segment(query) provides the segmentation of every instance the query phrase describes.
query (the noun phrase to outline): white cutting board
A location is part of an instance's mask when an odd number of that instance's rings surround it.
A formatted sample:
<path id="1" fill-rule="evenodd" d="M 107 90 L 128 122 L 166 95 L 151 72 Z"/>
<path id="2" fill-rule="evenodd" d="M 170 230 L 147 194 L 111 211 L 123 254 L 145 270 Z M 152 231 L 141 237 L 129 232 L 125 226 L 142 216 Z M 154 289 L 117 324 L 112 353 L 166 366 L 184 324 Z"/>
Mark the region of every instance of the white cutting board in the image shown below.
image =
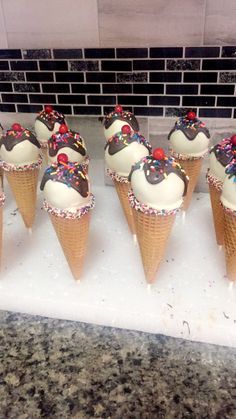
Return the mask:
<path id="1" fill-rule="evenodd" d="M 96 197 L 96 207 L 92 213 L 89 248 L 82 279 L 79 284 L 72 278 L 48 216 L 41 208 L 43 195 L 39 192 L 36 224 L 31 237 L 26 230 L 19 214 L 15 211 L 16 205 L 5 180 L 6 203 L 4 209 L 4 252 L 0 284 L 0 309 L 8 310 L 64 319 L 76 320 L 98 324 L 157 333 L 194 340 L 232 346 L 236 347 L 236 285 L 232 287 L 225 276 L 224 254 L 218 250 L 215 240 L 208 193 L 195 194 L 184 223 L 181 215 L 177 216 L 166 254 L 154 285 L 148 287 L 145 281 L 138 247 L 134 245 L 125 220 L 114 187 L 104 186 L 103 161 L 91 161 L 92 190 Z"/>

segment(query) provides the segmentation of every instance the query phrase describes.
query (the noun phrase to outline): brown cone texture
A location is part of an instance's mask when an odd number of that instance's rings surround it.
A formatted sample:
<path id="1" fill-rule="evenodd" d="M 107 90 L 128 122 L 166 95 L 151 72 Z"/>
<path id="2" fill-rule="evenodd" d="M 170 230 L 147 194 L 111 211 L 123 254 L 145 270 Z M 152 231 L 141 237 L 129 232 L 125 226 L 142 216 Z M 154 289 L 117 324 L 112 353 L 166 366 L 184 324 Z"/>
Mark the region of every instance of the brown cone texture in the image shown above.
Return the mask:
<path id="1" fill-rule="evenodd" d="M 198 158 L 200 159 L 190 160 L 181 160 L 179 159 L 178 161 L 181 166 L 185 171 L 189 178 L 189 180 L 186 197 L 185 195 L 182 209 L 187 210 L 190 204 L 194 190 L 198 180 L 200 174 L 202 163 L 202 158 Z"/>
<path id="2" fill-rule="evenodd" d="M 221 191 L 218 190 L 214 185 L 209 183 L 209 190 L 210 194 L 213 217 L 216 239 L 218 245 L 223 245 L 224 243 L 224 211 L 220 201 Z"/>
<path id="3" fill-rule="evenodd" d="M 84 263 L 84 261 L 87 249 L 89 226 L 90 216 L 89 212 L 78 219 L 66 219 L 50 214 L 50 217 L 54 228 L 69 266 L 73 275 L 76 280 L 80 279 Z"/>
<path id="4" fill-rule="evenodd" d="M 47 167 L 48 164 L 48 148 L 46 147 L 42 147 L 41 150 L 42 157 L 44 162 Z"/>
<path id="5" fill-rule="evenodd" d="M 224 236 L 225 252 L 226 268 L 228 279 L 232 281 L 236 281 L 236 216 L 234 216 L 224 211 L 224 229 L 225 227 Z"/>
<path id="6" fill-rule="evenodd" d="M 15 171 L 4 171 L 11 189 L 24 222 L 27 228 L 32 228 L 34 222 L 36 209 L 37 189 L 37 185 L 38 179 L 39 169 L 33 169 L 35 170 Z"/>
<path id="7" fill-rule="evenodd" d="M 134 209 L 133 210 L 133 214 L 136 228 L 136 232 L 141 254 L 143 266 L 147 283 L 153 283 L 159 266 L 163 258 L 167 245 L 167 244 L 175 218 L 175 214 L 165 216 L 157 215 L 148 215 Z"/>
<path id="8" fill-rule="evenodd" d="M 131 186 L 130 182 L 126 183 L 119 182 L 116 180 L 114 180 L 114 184 L 116 188 L 117 193 L 124 213 L 131 232 L 132 234 L 136 234 L 135 230 L 135 226 L 133 217 L 133 213 L 129 203 L 128 197 L 128 193 L 131 188 Z"/>

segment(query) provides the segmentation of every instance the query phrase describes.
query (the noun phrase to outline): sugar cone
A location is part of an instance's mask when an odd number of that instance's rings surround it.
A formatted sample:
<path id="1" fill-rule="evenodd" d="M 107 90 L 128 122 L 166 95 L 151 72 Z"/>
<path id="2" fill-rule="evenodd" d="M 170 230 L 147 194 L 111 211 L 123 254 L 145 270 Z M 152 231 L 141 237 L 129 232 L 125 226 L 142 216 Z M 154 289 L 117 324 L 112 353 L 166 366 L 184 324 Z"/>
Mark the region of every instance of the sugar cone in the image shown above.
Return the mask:
<path id="1" fill-rule="evenodd" d="M 32 228 L 34 222 L 36 209 L 37 189 L 38 176 L 39 172 L 39 168 L 35 168 L 34 170 L 14 171 L 4 171 L 11 189 L 24 222 L 25 226 L 28 228 Z"/>
<path id="2" fill-rule="evenodd" d="M 48 147 L 43 146 L 41 149 L 43 160 L 45 165 L 48 166 Z"/>
<path id="3" fill-rule="evenodd" d="M 236 281 L 236 216 L 224 211 L 224 237 L 225 251 L 226 269 L 228 278 L 232 281 Z"/>
<path id="4" fill-rule="evenodd" d="M 88 213 L 79 218 L 75 219 L 67 219 L 51 214 L 50 215 L 51 220 L 59 241 L 72 273 L 75 279 L 77 280 L 80 278 L 83 267 L 85 257 L 87 248 L 88 236 L 89 228 L 90 214 Z"/>
<path id="5" fill-rule="evenodd" d="M 183 208 L 183 210 L 187 210 L 190 204 L 192 196 L 200 174 L 202 163 L 202 158 L 198 158 L 200 159 L 189 160 L 185 160 L 177 159 L 179 163 L 185 171 L 189 178 L 188 188 L 187 189 L 187 193 L 184 199 Z"/>
<path id="6" fill-rule="evenodd" d="M 168 216 L 160 215 L 149 215 L 137 210 L 133 209 L 133 213 L 135 224 L 137 237 L 141 254 L 143 266 L 147 282 L 149 283 L 153 283 L 159 266 L 163 258 L 169 237 L 175 218 L 175 214 L 167 215 Z"/>
<path id="7" fill-rule="evenodd" d="M 209 183 L 209 190 L 210 194 L 213 217 L 216 239 L 218 245 L 223 245 L 224 243 L 224 213 L 223 208 L 220 202 L 221 191 L 218 190 L 213 184 Z"/>
<path id="8" fill-rule="evenodd" d="M 128 193 L 131 188 L 130 182 L 126 183 L 120 182 L 114 179 L 114 184 L 116 188 L 117 193 L 124 213 L 131 232 L 132 234 L 136 234 L 135 230 L 135 226 L 133 217 L 133 213 L 129 203 L 128 197 Z"/>

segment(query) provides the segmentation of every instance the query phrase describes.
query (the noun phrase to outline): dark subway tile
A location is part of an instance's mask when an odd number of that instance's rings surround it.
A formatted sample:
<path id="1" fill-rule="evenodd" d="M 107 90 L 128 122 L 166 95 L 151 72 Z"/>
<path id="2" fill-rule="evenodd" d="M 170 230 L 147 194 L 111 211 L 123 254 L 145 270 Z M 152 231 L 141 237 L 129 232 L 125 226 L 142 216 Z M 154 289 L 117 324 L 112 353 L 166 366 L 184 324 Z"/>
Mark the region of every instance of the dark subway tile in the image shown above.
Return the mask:
<path id="1" fill-rule="evenodd" d="M 222 57 L 236 57 L 236 46 L 225 46 L 223 47 L 222 48 Z"/>
<path id="2" fill-rule="evenodd" d="M 60 84 L 58 83 L 52 83 L 54 84 L 49 83 L 47 84 L 42 84 L 42 89 L 43 93 L 70 93 L 70 85 L 65 83 Z"/>
<path id="3" fill-rule="evenodd" d="M 200 60 L 167 60 L 167 70 L 174 70 L 176 71 L 181 70 L 185 71 L 188 70 L 195 71 L 200 69 Z"/>
<path id="4" fill-rule="evenodd" d="M 68 105 L 54 105 L 53 108 L 54 109 L 59 112 L 67 115 L 71 115 L 72 113 L 72 107 Z"/>
<path id="5" fill-rule="evenodd" d="M 134 107 L 134 114 L 137 116 L 163 116 L 163 108 L 161 107 L 150 107 L 147 106 L 143 107 Z"/>
<path id="6" fill-rule="evenodd" d="M 21 52 L 23 52 L 23 58 L 26 59 L 48 59 L 52 58 L 51 55 L 51 50 L 49 49 L 25 49 Z"/>
<path id="7" fill-rule="evenodd" d="M 145 70 L 149 71 L 156 70 L 163 70 L 164 68 L 164 60 L 134 60 L 133 63 L 133 70 Z"/>
<path id="8" fill-rule="evenodd" d="M 20 103 L 28 103 L 28 99 L 27 95 L 23 94 L 14 94 L 16 93 L 4 94 L 3 92 L 2 97 L 2 101 L 5 102 L 10 102 L 15 103 L 19 102 Z"/>
<path id="9" fill-rule="evenodd" d="M 89 82 L 115 82 L 115 73 L 109 73 L 100 72 L 96 73 L 87 73 L 86 76 L 86 81 Z"/>
<path id="10" fill-rule="evenodd" d="M 233 115 L 234 118 L 236 118 L 236 110 L 235 108 Z"/>
<path id="11" fill-rule="evenodd" d="M 148 78 L 147 73 L 140 72 L 142 73 L 117 73 L 116 77 L 117 79 L 117 83 L 147 83 Z"/>
<path id="12" fill-rule="evenodd" d="M 1 83 L 0 81 L 0 92 L 11 92 L 13 91 L 12 86 L 12 84 L 10 83 Z"/>
<path id="13" fill-rule="evenodd" d="M 59 82 L 84 82 L 84 77 L 83 73 L 71 72 L 73 73 L 67 72 L 68 73 L 64 72 L 66 73 L 55 73 L 56 77 L 56 81 Z"/>
<path id="14" fill-rule="evenodd" d="M 18 71 L 36 71 L 38 70 L 38 66 L 36 61 L 27 61 L 21 60 L 23 61 L 10 61 L 11 70 Z"/>
<path id="15" fill-rule="evenodd" d="M 231 118 L 232 109 L 212 108 L 214 109 L 205 108 L 207 109 L 201 108 L 199 110 L 199 117 L 210 118 Z"/>
<path id="16" fill-rule="evenodd" d="M 133 93 L 136 94 L 163 94 L 164 92 L 164 85 L 162 84 L 135 84 L 133 87 Z"/>
<path id="17" fill-rule="evenodd" d="M 148 56 L 148 49 L 146 48 L 117 48 L 116 50 L 117 58 L 147 58 Z"/>
<path id="18" fill-rule="evenodd" d="M 100 93 L 100 84 L 91 84 L 83 83 L 85 84 L 79 83 L 75 83 L 77 84 L 71 84 L 72 89 L 72 93 Z"/>
<path id="19" fill-rule="evenodd" d="M 74 114 L 77 115 L 100 115 L 102 114 L 102 110 L 100 106 L 74 106 Z"/>
<path id="20" fill-rule="evenodd" d="M 68 66 L 67 61 L 39 61 L 40 70 L 43 71 L 60 71 L 64 71 L 68 70 Z"/>
<path id="21" fill-rule="evenodd" d="M 20 59 L 22 58 L 21 54 L 21 50 L 19 49 L 0 49 L 0 59 Z"/>
<path id="22" fill-rule="evenodd" d="M 165 72 L 152 72 L 154 73 L 150 73 L 150 82 L 181 82 L 182 73 L 180 72 L 169 72 L 171 73 Z"/>
<path id="23" fill-rule="evenodd" d="M 17 105 L 17 108 L 18 112 L 27 113 L 38 113 L 42 111 L 43 110 L 43 106 L 41 105 L 34 105 L 28 104 L 30 105 Z"/>
<path id="24" fill-rule="evenodd" d="M 116 97 L 114 96 L 88 96 L 88 104 L 91 105 L 115 105 L 116 103 Z"/>
<path id="25" fill-rule="evenodd" d="M 54 49 L 53 52 L 54 58 L 57 59 L 67 59 L 82 58 L 82 49 Z"/>
<path id="26" fill-rule="evenodd" d="M 7 61 L 0 61 L 0 71 L 5 70 L 9 70 L 9 65 Z"/>
<path id="27" fill-rule="evenodd" d="M 218 97 L 217 100 L 217 106 L 228 107 L 236 107 L 236 97 Z"/>
<path id="28" fill-rule="evenodd" d="M 56 103 L 56 96 L 52 94 L 30 94 L 29 97 L 30 103 L 33 103 L 52 104 Z"/>
<path id="29" fill-rule="evenodd" d="M 200 94 L 204 94 L 225 95 L 233 95 L 235 86 L 233 84 L 229 85 L 219 85 L 213 84 L 215 85 L 202 85 L 201 88 Z"/>
<path id="30" fill-rule="evenodd" d="M 180 97 L 176 96 L 150 96 L 149 99 L 149 104 L 152 105 L 169 105 L 178 106 L 180 103 Z"/>
<path id="31" fill-rule="evenodd" d="M 39 82 L 42 81 L 49 82 L 53 82 L 53 73 L 33 72 L 35 73 L 26 73 L 27 82 L 28 81 L 35 81 Z"/>
<path id="32" fill-rule="evenodd" d="M 200 97 L 194 96 L 184 96 L 183 99 L 183 106 L 214 106 L 215 104 L 215 97 L 211 96 L 207 97 L 208 96 L 198 96 Z"/>
<path id="33" fill-rule="evenodd" d="M 236 69 L 236 59 L 214 59 L 210 60 L 203 60 L 203 67 L 202 65 L 203 70 L 231 70 Z"/>
<path id="34" fill-rule="evenodd" d="M 147 97 L 145 96 L 118 96 L 118 103 L 122 105 L 147 105 Z"/>
<path id="35" fill-rule="evenodd" d="M 20 72 L 0 72 L 0 81 L 24 81 L 25 79 L 24 73 Z"/>
<path id="36" fill-rule="evenodd" d="M 99 62 L 97 61 L 69 61 L 69 71 L 98 71 L 99 69 Z"/>
<path id="37" fill-rule="evenodd" d="M 117 60 L 111 61 L 107 60 L 101 62 L 101 70 L 104 71 L 132 71 L 132 62 L 127 60 L 125 61 Z"/>
<path id="38" fill-rule="evenodd" d="M 97 58 L 95 59 L 104 58 L 115 58 L 115 49 L 113 48 L 87 48 L 84 50 L 85 58 Z"/>
<path id="39" fill-rule="evenodd" d="M 85 104 L 85 95 L 58 95 L 58 103 L 63 104 Z"/>
<path id="40" fill-rule="evenodd" d="M 183 48 L 167 47 L 160 47 L 156 48 L 150 48 L 150 57 L 153 58 L 181 58 L 183 55 Z"/>
<path id="41" fill-rule="evenodd" d="M 40 85 L 35 83 L 14 83 L 14 91 L 17 92 L 40 92 Z"/>
<path id="42" fill-rule="evenodd" d="M 3 103 L 0 103 L 0 111 L 3 112 L 16 112 L 15 104 L 11 104 L 5 103 L 7 104 Z"/>
<path id="43" fill-rule="evenodd" d="M 114 93 L 112 94 L 119 93 L 132 93 L 132 84 L 103 84 L 102 87 L 103 93 Z"/>
<path id="44" fill-rule="evenodd" d="M 178 94 L 182 95 L 187 94 L 185 95 L 194 94 L 198 94 L 198 85 L 190 84 L 191 85 L 183 84 L 174 84 L 172 85 L 166 85 L 166 94 Z"/>
<path id="45" fill-rule="evenodd" d="M 184 75 L 184 84 L 185 82 L 190 83 L 216 83 L 217 81 L 217 73 L 211 72 L 185 72 Z"/>
<path id="46" fill-rule="evenodd" d="M 219 82 L 222 83 L 236 83 L 236 72 L 223 72 L 219 73 Z"/>
<path id="47" fill-rule="evenodd" d="M 166 108 L 165 109 L 165 116 L 168 117 L 181 117 L 185 115 L 189 110 L 189 108 L 182 108 L 168 107 Z M 192 110 L 196 113 L 197 113 L 196 109 L 192 108 Z"/>
<path id="48" fill-rule="evenodd" d="M 218 47 L 186 47 L 185 53 L 185 57 L 190 58 L 196 58 L 219 57 L 220 52 L 220 48 Z"/>

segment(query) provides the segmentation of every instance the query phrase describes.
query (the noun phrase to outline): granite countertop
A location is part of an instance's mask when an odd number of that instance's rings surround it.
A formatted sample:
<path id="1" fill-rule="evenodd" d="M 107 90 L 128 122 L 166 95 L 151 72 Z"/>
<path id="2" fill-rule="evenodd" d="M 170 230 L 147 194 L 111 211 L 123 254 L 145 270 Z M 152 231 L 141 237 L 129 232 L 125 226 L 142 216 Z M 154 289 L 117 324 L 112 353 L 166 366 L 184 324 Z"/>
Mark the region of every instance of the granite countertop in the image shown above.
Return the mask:
<path id="1" fill-rule="evenodd" d="M 236 417 L 236 349 L 197 343 L 156 335 L 89 325 L 81 323 L 44 318 L 1 311 L 0 316 L 1 327 L 0 332 L 1 361 L 0 368 L 0 418 L 26 419 L 30 418 L 123 418 L 182 418 L 201 419 L 213 418 L 220 419 Z"/>

